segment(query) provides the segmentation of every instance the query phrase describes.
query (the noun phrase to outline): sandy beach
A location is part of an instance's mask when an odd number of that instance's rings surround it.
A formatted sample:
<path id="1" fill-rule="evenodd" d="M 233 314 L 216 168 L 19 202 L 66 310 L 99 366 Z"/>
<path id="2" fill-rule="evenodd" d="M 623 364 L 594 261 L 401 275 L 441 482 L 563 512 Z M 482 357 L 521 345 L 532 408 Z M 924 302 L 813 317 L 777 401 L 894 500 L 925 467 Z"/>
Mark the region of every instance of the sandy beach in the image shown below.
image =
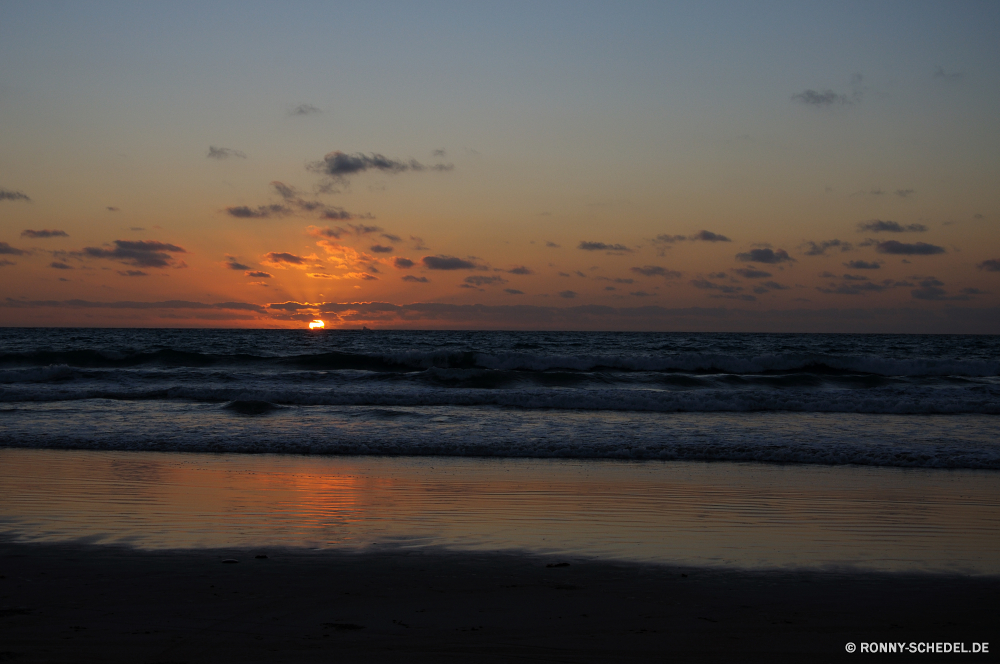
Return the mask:
<path id="1" fill-rule="evenodd" d="M 757 572 L 615 563 L 506 554 L 403 551 L 347 553 L 294 550 L 219 550 L 151 552 L 83 544 L 2 544 L 0 551 L 0 662 L 265 662 L 284 661 L 401 662 L 810 661 L 844 661 L 864 654 L 845 652 L 847 642 L 953 642 L 997 644 L 996 606 L 1000 605 L 1000 578 L 986 577 L 820 571 Z M 996 654 L 933 656 L 934 661 L 992 661 Z"/>

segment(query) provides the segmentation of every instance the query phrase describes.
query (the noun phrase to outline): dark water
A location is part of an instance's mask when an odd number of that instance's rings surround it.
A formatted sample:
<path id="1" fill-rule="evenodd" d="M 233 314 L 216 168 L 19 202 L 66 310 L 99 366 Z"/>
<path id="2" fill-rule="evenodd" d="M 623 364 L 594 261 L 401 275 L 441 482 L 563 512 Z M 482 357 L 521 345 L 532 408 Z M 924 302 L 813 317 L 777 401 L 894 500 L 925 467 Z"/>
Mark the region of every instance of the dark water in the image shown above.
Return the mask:
<path id="1" fill-rule="evenodd" d="M 1000 336 L 494 332 L 26 329 L 0 328 L 0 446 L 17 447 L 358 454 L 724 460 L 953 468 L 1000 469 Z"/>

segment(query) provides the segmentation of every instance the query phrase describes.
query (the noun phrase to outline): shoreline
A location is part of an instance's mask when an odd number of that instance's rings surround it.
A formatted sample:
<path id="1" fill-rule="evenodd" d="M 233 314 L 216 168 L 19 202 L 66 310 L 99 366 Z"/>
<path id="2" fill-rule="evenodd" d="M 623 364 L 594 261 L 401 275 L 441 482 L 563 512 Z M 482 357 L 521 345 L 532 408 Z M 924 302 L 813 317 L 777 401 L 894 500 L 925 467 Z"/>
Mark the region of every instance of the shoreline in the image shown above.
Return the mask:
<path id="1" fill-rule="evenodd" d="M 992 653 L 975 657 L 987 661 L 1000 650 L 994 611 L 1000 603 L 1000 576 L 812 570 L 756 571 L 616 562 L 537 555 L 429 550 L 345 552 L 271 548 L 150 551 L 83 544 L 26 544 L 2 542 L 0 556 L 0 661 L 204 662 L 337 661 L 357 662 L 540 661 L 574 662 L 696 660 L 783 661 L 843 661 L 846 642 L 991 642 Z M 948 655 L 934 655 L 935 661 L 951 661 Z"/>

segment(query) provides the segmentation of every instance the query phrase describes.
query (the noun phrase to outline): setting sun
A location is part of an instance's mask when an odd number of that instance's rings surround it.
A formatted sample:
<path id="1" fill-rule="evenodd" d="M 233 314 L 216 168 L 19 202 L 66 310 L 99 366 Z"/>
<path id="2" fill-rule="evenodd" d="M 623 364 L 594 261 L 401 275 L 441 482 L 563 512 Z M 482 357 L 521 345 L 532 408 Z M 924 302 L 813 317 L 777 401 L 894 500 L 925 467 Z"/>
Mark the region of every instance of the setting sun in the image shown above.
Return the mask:
<path id="1" fill-rule="evenodd" d="M 325 327 L 325 324 L 323 320 L 316 319 L 309 323 L 309 329 L 321 329 Z"/>

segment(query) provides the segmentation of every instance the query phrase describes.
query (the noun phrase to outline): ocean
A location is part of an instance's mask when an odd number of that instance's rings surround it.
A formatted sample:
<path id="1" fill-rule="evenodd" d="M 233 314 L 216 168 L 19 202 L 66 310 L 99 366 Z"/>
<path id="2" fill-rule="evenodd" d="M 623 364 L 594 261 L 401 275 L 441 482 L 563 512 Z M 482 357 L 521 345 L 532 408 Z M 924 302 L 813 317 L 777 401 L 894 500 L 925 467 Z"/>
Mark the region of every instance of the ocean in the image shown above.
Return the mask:
<path id="1" fill-rule="evenodd" d="M 7 329 L 0 335 L 0 541 L 110 544 L 149 549 L 250 549 L 266 546 L 318 549 L 413 548 L 497 551 L 701 566 L 827 568 L 1000 574 L 1000 428 L 1000 337 L 978 336 L 366 331 Z"/>
<path id="2" fill-rule="evenodd" d="M 658 460 L 730 461 L 1000 470 L 1000 336 L 529 332 L 86 329 L 36 329 L 0 328 L 0 447 L 209 452 Z"/>

